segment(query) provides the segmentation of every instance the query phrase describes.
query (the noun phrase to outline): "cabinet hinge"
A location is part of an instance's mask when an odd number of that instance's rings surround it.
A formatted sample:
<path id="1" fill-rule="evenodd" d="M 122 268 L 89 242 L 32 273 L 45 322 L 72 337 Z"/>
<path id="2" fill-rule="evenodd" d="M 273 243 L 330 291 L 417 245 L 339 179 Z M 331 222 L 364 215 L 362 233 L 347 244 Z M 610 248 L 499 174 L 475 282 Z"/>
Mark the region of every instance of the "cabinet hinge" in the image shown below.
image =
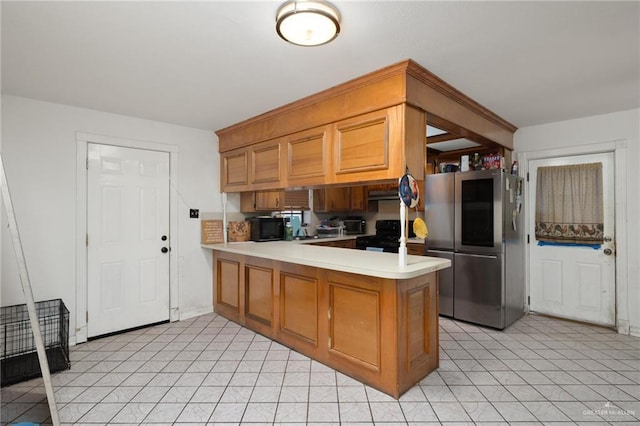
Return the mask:
<path id="1" fill-rule="evenodd" d="M 88 311 L 86 311 L 86 321 L 88 324 Z"/>
<path id="2" fill-rule="evenodd" d="M 529 175 L 530 177 L 529 172 L 527 172 L 526 177 L 526 181 L 529 182 Z"/>
<path id="3" fill-rule="evenodd" d="M 530 305 L 530 296 L 528 296 L 527 299 L 527 304 Z"/>
<path id="4" fill-rule="evenodd" d="M 331 341 L 331 337 L 329 337 L 328 340 L 328 348 L 331 348 L 332 346 Z"/>
<path id="5" fill-rule="evenodd" d="M 88 171 L 89 165 L 89 161 L 87 157 L 86 162 L 86 168 Z"/>
<path id="6" fill-rule="evenodd" d="M 527 234 L 527 244 L 530 244 L 530 234 Z"/>
<path id="7" fill-rule="evenodd" d="M 327 312 L 328 318 L 330 321 L 331 317 L 331 308 L 329 308 Z"/>
<path id="8" fill-rule="evenodd" d="M 86 241 L 86 246 L 88 246 L 88 234 L 86 234 L 86 240 L 85 243 Z"/>

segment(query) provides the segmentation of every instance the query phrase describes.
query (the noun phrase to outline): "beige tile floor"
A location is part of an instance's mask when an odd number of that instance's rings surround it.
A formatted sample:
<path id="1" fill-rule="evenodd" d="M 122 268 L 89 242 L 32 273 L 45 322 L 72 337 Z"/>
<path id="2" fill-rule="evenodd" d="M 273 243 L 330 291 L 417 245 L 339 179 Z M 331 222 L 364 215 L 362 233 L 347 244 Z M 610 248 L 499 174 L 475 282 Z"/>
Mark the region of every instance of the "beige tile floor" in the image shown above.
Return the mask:
<path id="1" fill-rule="evenodd" d="M 619 335 L 612 330 L 533 315 L 526 316 L 505 331 L 497 331 L 447 319 L 440 318 L 440 367 L 397 400 L 214 314 L 209 314 L 184 321 L 151 327 L 91 341 L 71 348 L 72 369 L 54 374 L 53 379 L 60 417 L 63 424 L 92 425 L 127 425 L 150 424 L 162 425 L 261 424 L 382 424 L 386 425 L 451 424 L 581 424 L 640 424 L 640 338 Z M 49 416 L 42 379 L 36 379 L 1 389 L 1 421 L 3 425 L 24 421 L 47 423 Z"/>

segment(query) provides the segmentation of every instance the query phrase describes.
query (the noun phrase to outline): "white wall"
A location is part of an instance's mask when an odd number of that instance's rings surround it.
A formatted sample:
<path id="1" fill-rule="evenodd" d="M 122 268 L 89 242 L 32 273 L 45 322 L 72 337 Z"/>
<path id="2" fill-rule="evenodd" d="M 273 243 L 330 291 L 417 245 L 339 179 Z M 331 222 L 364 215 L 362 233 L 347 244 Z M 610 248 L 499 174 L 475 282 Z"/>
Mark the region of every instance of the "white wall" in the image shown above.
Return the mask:
<path id="1" fill-rule="evenodd" d="M 200 248 L 200 220 L 188 218 L 189 208 L 198 208 L 203 212 L 220 212 L 222 203 L 219 188 L 219 160 L 217 138 L 213 132 L 17 97 L 4 95 L 2 99 L 3 124 L 2 129 L 2 152 L 35 299 L 40 300 L 62 298 L 71 312 L 70 323 L 70 334 L 75 337 L 76 299 L 76 254 L 75 250 L 76 216 L 76 132 L 81 132 L 178 146 L 179 169 L 178 232 L 177 244 L 180 318 L 212 311 L 212 284 L 211 252 Z M 24 302 L 18 279 L 14 255 L 7 233 L 2 232 L 1 302 L 3 306 Z M 237 206 L 230 206 L 237 211 Z"/>
<path id="2" fill-rule="evenodd" d="M 627 262 L 625 270 L 620 271 L 626 278 L 628 285 L 628 297 L 618 301 L 618 313 L 628 318 L 617 318 L 628 322 L 631 334 L 640 335 L 640 264 L 640 196 L 640 109 L 626 111 L 528 127 L 518 129 L 515 134 L 514 145 L 517 154 L 536 151 L 564 148 L 622 140 L 626 141 L 627 148 L 626 169 L 627 173 L 626 180 L 627 193 L 625 199 L 626 204 L 627 254 Z M 620 205 L 620 200 L 615 204 Z"/>

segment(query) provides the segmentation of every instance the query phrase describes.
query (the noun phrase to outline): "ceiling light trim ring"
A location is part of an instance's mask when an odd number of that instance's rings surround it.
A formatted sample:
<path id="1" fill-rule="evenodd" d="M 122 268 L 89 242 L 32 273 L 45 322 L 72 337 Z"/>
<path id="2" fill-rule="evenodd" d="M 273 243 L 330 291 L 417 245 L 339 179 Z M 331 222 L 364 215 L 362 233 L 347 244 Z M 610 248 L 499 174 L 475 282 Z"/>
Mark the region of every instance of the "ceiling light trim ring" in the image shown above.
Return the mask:
<path id="1" fill-rule="evenodd" d="M 341 31 L 340 20 L 340 15 L 337 9 L 331 4 L 327 2 L 317 1 L 306 1 L 292 0 L 281 5 L 276 14 L 276 32 L 282 39 L 292 44 L 305 47 L 321 46 L 330 42 L 337 38 Z M 320 43 L 306 44 L 301 42 L 297 42 L 287 37 L 282 33 L 281 28 L 282 24 L 288 19 L 296 15 L 305 15 L 303 14 L 318 15 L 330 20 L 334 27 L 333 35 L 328 39 Z"/>

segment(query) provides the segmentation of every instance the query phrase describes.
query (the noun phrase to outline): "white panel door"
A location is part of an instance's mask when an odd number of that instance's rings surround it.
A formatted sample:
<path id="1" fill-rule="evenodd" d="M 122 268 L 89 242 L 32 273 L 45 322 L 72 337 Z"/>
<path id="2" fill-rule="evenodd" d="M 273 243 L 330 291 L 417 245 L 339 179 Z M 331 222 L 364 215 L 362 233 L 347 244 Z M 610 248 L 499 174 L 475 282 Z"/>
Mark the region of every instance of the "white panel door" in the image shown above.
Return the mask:
<path id="1" fill-rule="evenodd" d="M 615 325 L 615 245 L 614 154 L 610 153 L 602 153 L 549 159 L 531 160 L 529 164 L 530 182 L 528 210 L 529 214 L 530 256 L 530 310 L 540 313 L 609 326 Z M 601 162 L 603 166 L 604 214 L 604 231 L 605 239 L 611 238 L 598 249 L 587 247 L 539 245 L 535 238 L 535 207 L 537 167 L 553 166 Z"/>
<path id="2" fill-rule="evenodd" d="M 169 319 L 169 153 L 88 143 L 88 192 L 87 196 L 88 264 L 87 304 L 88 310 L 87 328 L 89 337 L 105 334 Z"/>

